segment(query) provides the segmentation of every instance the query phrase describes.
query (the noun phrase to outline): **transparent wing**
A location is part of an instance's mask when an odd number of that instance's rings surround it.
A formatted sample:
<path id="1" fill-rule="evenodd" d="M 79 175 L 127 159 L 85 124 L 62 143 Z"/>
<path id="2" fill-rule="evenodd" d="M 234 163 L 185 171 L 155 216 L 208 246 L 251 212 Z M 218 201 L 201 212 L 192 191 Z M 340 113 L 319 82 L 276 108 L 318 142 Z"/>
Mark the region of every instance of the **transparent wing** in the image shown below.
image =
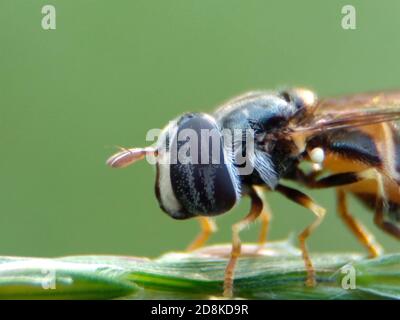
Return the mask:
<path id="1" fill-rule="evenodd" d="M 347 96 L 336 98 L 329 98 L 320 100 L 307 117 L 297 125 L 294 131 L 321 131 L 374 124 L 382 122 L 394 121 L 400 119 L 400 91 L 385 92 L 366 93 Z"/>

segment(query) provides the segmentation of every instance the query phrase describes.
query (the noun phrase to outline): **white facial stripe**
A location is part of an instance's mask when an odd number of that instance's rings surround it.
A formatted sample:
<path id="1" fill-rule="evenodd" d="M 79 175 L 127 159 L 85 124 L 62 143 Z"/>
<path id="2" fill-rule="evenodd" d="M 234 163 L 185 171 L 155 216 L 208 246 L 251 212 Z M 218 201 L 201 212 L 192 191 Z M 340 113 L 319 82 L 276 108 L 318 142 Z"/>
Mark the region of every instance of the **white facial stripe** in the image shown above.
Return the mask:
<path id="1" fill-rule="evenodd" d="M 157 164 L 159 173 L 158 180 L 158 184 L 160 199 L 161 204 L 166 211 L 172 213 L 179 212 L 182 208 L 176 197 L 172 188 L 171 180 L 170 175 L 170 165 L 169 152 L 165 151 L 165 146 L 162 145 L 165 140 L 165 136 L 170 133 L 170 137 L 169 141 L 172 141 L 177 132 L 176 121 L 177 120 L 173 120 L 169 124 L 163 131 L 159 138 L 158 144 L 158 148 L 159 152 Z"/>
<path id="2" fill-rule="evenodd" d="M 159 174 L 159 178 L 158 182 L 160 198 L 162 206 L 164 207 L 166 211 L 173 213 L 173 212 L 177 212 L 181 210 L 181 206 L 176 198 L 172 188 L 170 176 L 170 164 L 168 164 L 167 158 L 169 155 L 169 153 L 163 153 L 159 155 L 160 159 L 158 164 Z"/>

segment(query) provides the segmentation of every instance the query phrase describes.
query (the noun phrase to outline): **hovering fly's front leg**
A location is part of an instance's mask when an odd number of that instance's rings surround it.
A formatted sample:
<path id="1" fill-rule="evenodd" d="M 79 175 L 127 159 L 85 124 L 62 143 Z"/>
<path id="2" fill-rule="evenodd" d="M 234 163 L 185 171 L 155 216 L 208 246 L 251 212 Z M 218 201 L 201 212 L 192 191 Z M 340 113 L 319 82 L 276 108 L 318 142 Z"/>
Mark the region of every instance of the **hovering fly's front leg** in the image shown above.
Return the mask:
<path id="1" fill-rule="evenodd" d="M 322 221 L 325 215 L 326 210 L 318 205 L 309 197 L 303 193 L 295 189 L 290 188 L 282 185 L 278 185 L 275 190 L 281 193 L 288 198 L 293 201 L 312 211 L 316 216 L 316 220 L 309 225 L 300 233 L 298 237 L 302 254 L 306 269 L 307 273 L 306 286 L 312 287 L 316 285 L 315 274 L 315 270 L 312 263 L 306 243 L 306 241 L 312 233 L 319 225 Z"/>
<path id="2" fill-rule="evenodd" d="M 187 251 L 191 251 L 199 248 L 203 246 L 209 238 L 211 234 L 217 231 L 217 226 L 215 222 L 212 218 L 202 216 L 198 218 L 199 224 L 200 222 L 201 229 L 200 233 L 191 244 L 187 247 Z"/>
<path id="3" fill-rule="evenodd" d="M 226 297 L 232 297 L 233 293 L 233 282 L 234 272 L 236 264 L 241 252 L 241 241 L 239 235 L 240 231 L 242 230 L 252 222 L 256 220 L 260 215 L 263 208 L 263 204 L 262 200 L 258 195 L 255 190 L 251 189 L 249 195 L 251 199 L 251 207 L 250 211 L 245 218 L 232 226 L 232 247 L 231 252 L 230 259 L 227 266 L 225 271 L 224 282 L 224 291 L 223 295 Z"/>

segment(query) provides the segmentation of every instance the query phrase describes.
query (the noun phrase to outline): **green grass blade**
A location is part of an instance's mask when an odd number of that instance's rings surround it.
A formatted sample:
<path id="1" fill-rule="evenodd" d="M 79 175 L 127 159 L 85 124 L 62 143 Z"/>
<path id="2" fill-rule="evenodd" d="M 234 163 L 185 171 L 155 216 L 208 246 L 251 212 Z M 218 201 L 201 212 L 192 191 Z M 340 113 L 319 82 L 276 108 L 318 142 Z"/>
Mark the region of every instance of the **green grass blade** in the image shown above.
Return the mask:
<path id="1" fill-rule="evenodd" d="M 229 257 L 230 245 L 209 246 L 191 253 L 168 253 L 157 259 L 153 259 L 119 256 L 73 256 L 50 259 L 4 257 L 0 258 L 0 298 L 47 299 L 51 298 L 66 299 L 110 299 L 114 298 L 135 299 L 200 299 L 221 298 L 224 272 Z M 312 258 L 317 271 L 318 285 L 314 288 L 304 287 L 305 274 L 304 265 L 299 251 L 288 242 L 271 242 L 260 251 L 256 245 L 243 245 L 243 254 L 238 263 L 235 276 L 235 297 L 249 299 L 400 299 L 400 254 L 388 255 L 375 259 L 369 260 L 358 254 L 314 254 Z M 342 272 L 351 266 L 355 276 L 355 289 L 343 289 L 342 284 L 347 274 Z M 44 289 L 52 284 L 56 286 L 52 289 Z"/>
<path id="2" fill-rule="evenodd" d="M 125 270 L 116 266 L 97 264 L 88 264 L 65 262 L 54 259 L 13 259 L 2 259 L 0 266 L 0 299 L 110 299 L 128 295 L 140 290 L 135 284 L 122 280 Z"/>

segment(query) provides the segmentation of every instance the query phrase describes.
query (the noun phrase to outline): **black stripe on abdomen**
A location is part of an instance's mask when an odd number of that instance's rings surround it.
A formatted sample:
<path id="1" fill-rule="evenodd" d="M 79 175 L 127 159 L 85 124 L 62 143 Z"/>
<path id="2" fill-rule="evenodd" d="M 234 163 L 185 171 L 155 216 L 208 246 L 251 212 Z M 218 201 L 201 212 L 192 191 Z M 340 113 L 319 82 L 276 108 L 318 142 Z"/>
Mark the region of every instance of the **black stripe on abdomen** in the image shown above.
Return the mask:
<path id="1" fill-rule="evenodd" d="M 324 149 L 340 155 L 342 157 L 352 161 L 359 161 L 372 166 L 377 167 L 381 166 L 382 162 L 381 156 L 380 156 L 373 138 L 369 134 L 357 129 L 340 129 L 326 133 L 315 138 L 309 142 L 309 146 L 313 147 L 315 146 L 319 146 Z"/>

